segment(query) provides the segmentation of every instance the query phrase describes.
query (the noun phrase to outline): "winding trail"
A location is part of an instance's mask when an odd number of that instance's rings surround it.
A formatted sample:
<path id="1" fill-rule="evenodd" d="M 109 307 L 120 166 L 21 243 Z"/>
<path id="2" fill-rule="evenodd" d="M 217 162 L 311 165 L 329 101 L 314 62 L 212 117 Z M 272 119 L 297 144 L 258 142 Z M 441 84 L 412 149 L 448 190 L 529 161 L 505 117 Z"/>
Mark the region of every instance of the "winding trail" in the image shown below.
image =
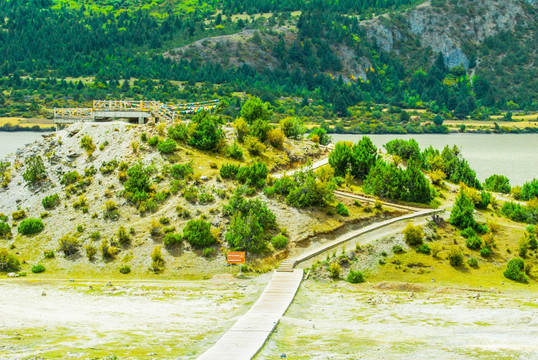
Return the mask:
<path id="1" fill-rule="evenodd" d="M 341 244 L 365 234 L 402 221 L 428 216 L 445 210 L 443 209 L 426 209 L 413 207 L 387 202 L 382 202 L 383 205 L 404 210 L 410 211 L 411 213 L 370 225 L 343 235 L 315 249 L 306 252 L 296 257 L 284 260 L 273 274 L 271 280 L 258 300 L 249 311 L 236 322 L 214 345 L 197 359 L 202 360 L 250 360 L 257 354 L 276 327 L 279 321 L 293 300 L 302 280 L 303 274 L 302 269 L 294 269 L 295 265 L 312 258 Z M 374 202 L 377 200 L 372 198 L 340 191 L 334 191 L 337 196 L 354 198 L 363 201 Z M 327 164 L 329 159 L 323 159 L 313 163 L 308 169 L 315 169 Z M 272 175 L 276 179 L 286 176 L 291 176 L 300 169 Z"/>

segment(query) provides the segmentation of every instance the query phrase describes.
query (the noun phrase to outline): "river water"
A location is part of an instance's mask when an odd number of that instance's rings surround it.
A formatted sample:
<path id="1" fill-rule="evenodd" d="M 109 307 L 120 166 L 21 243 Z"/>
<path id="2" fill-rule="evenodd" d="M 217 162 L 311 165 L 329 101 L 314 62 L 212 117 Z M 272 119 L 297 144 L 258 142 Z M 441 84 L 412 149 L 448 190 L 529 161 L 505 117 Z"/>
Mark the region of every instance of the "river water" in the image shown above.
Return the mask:
<path id="1" fill-rule="evenodd" d="M 48 134 L 50 133 L 30 132 L 0 132 L 0 160 L 10 153 L 14 153 L 17 149 L 29 143 L 39 140 L 43 139 L 42 134 Z"/>
<path id="2" fill-rule="evenodd" d="M 435 148 L 440 149 L 447 145 L 457 145 L 461 150 L 463 155 L 469 162 L 472 168 L 476 171 L 478 178 L 482 181 L 492 174 L 502 174 L 509 178 L 512 186 L 519 185 L 538 177 L 538 134 L 455 134 L 443 135 L 425 134 L 423 135 L 369 135 L 375 145 L 381 147 L 390 140 L 398 138 L 407 140 L 413 138 L 418 142 L 422 149 L 431 145 Z M 29 132 L 0 132 L 0 159 L 27 143 L 42 139 L 41 133 Z M 332 134 L 333 142 L 344 140 L 356 142 L 364 135 Z"/>
<path id="3" fill-rule="evenodd" d="M 492 174 L 504 175 L 508 177 L 512 186 L 519 185 L 538 177 L 538 134 L 457 134 L 437 135 L 433 134 L 411 135 L 390 135 L 368 135 L 377 147 L 381 147 L 389 141 L 396 138 L 407 140 L 414 137 L 422 149 L 431 146 L 441 150 L 447 145 L 457 145 L 461 150 L 462 154 L 476 172 L 479 180 L 483 181 Z M 356 142 L 364 135 L 331 134 L 334 143 L 344 140 Z"/>

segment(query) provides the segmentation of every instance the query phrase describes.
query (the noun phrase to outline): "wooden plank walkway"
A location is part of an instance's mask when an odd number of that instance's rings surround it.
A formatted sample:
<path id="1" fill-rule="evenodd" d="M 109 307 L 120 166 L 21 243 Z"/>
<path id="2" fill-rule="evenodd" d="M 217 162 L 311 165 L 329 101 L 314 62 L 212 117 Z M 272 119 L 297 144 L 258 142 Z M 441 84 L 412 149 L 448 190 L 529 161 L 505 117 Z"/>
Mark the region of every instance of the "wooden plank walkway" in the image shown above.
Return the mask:
<path id="1" fill-rule="evenodd" d="M 287 259 L 281 263 L 282 269 L 278 268 L 277 271 L 287 271 L 299 263 L 307 260 L 335 247 L 341 244 L 365 234 L 379 229 L 397 222 L 425 216 L 444 211 L 443 209 L 424 209 L 417 212 L 390 219 L 377 223 L 372 224 L 365 227 L 345 234 L 317 248 L 300 255 L 294 258 Z"/>
<path id="2" fill-rule="evenodd" d="M 302 280 L 303 274 L 303 270 L 292 270 L 285 272 L 274 272 L 271 280 L 258 300 L 248 312 L 243 316 L 208 350 L 197 359 L 201 360 L 251 360 L 261 348 L 278 323 L 280 319 L 291 303 L 297 291 Z"/>

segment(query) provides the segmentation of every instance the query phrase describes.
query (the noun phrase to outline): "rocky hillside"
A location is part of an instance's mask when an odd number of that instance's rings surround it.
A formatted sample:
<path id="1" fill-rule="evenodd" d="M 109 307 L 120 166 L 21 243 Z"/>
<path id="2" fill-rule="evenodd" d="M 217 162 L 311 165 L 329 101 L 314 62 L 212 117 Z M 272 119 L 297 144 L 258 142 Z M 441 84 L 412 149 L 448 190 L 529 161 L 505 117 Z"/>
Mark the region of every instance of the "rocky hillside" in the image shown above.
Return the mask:
<path id="1" fill-rule="evenodd" d="M 165 127 L 148 125 L 140 126 L 118 122 L 98 124 L 77 124 L 46 137 L 41 141 L 31 144 L 2 160 L 2 179 L 4 183 L 0 189 L 0 222 L 11 227 L 11 234 L 0 239 L 0 248 L 8 248 L 25 263 L 23 270 L 29 271 L 29 266 L 39 263 L 46 265 L 47 273 L 60 273 L 66 276 L 80 276 L 116 274 L 119 268 L 126 265 L 138 276 L 153 273 L 151 254 L 155 246 L 162 246 L 165 273 L 200 276 L 225 271 L 224 250 L 228 247 L 223 237 L 231 220 L 223 211 L 223 205 L 227 204 L 239 184 L 235 181 L 221 179 L 219 172 L 223 164 L 230 163 L 246 166 L 257 160 L 262 160 L 273 170 L 299 164 L 309 158 L 313 159 L 325 154 L 326 148 L 307 140 L 286 140 L 283 150 L 269 148 L 256 158 L 246 153 L 242 161 L 229 158 L 225 153 L 200 151 L 181 142 L 172 154 L 164 154 L 140 139 L 163 136 Z M 333 229 L 358 218 L 373 216 L 357 208 L 346 218 L 314 209 L 307 211 L 300 211 L 278 200 L 265 197 L 261 191 L 255 191 L 247 198 L 263 200 L 276 217 L 277 232 L 282 231 L 291 240 L 283 250 L 273 250 L 249 258 L 250 264 L 260 269 L 283 257 L 299 243 L 312 237 L 314 233 Z M 208 250 L 196 249 L 184 241 L 179 246 L 164 246 L 163 241 L 167 234 L 181 234 L 190 219 L 204 219 L 211 224 L 211 232 L 218 242 Z M 155 194 L 153 206 L 148 199 L 144 209 L 128 200 L 125 193 L 126 179 L 131 177 L 130 168 L 140 163 L 150 174 L 150 191 Z M 32 185 L 25 178 L 32 165 L 27 161 L 39 157 L 43 160 L 41 179 Z M 29 219 L 40 219 L 44 225 L 43 230 L 34 235 L 21 235 L 20 226 Z M 177 164 L 192 167 L 181 181 L 170 173 Z M 224 127 L 229 144 L 235 136 L 231 128 Z M 61 241 L 73 244 L 71 248 L 62 245 Z"/>

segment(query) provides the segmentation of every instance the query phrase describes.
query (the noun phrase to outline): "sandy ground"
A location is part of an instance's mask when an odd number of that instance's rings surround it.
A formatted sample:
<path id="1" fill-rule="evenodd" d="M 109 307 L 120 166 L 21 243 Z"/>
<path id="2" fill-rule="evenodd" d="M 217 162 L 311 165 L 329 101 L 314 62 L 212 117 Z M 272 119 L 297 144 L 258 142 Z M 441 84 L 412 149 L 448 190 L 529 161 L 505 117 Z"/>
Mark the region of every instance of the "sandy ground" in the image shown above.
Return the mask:
<path id="1" fill-rule="evenodd" d="M 84 283 L 63 281 L 43 282 L 32 282 L 21 280 L 0 282 L 0 359 L 17 359 L 37 356 L 47 358 L 98 358 L 115 355 L 122 359 L 146 357 L 150 354 L 160 359 L 194 359 L 218 340 L 222 333 L 232 326 L 239 316 L 245 313 L 260 295 L 270 277 L 270 273 L 250 279 L 237 279 L 227 275 L 220 275 L 218 279 L 198 281 L 147 283 L 143 282 L 115 283 L 107 287 L 106 282 Z"/>
<path id="2" fill-rule="evenodd" d="M 284 353 L 288 359 L 516 359 L 538 359 L 538 301 L 535 293 L 510 293 L 504 294 L 437 288 L 433 287 L 424 291 L 412 285 L 401 287 L 399 292 L 392 289 L 379 290 L 368 284 L 351 285 L 343 282 L 326 284 L 308 281 L 303 283 L 294 301 L 269 340 L 255 359 L 278 359 Z"/>

